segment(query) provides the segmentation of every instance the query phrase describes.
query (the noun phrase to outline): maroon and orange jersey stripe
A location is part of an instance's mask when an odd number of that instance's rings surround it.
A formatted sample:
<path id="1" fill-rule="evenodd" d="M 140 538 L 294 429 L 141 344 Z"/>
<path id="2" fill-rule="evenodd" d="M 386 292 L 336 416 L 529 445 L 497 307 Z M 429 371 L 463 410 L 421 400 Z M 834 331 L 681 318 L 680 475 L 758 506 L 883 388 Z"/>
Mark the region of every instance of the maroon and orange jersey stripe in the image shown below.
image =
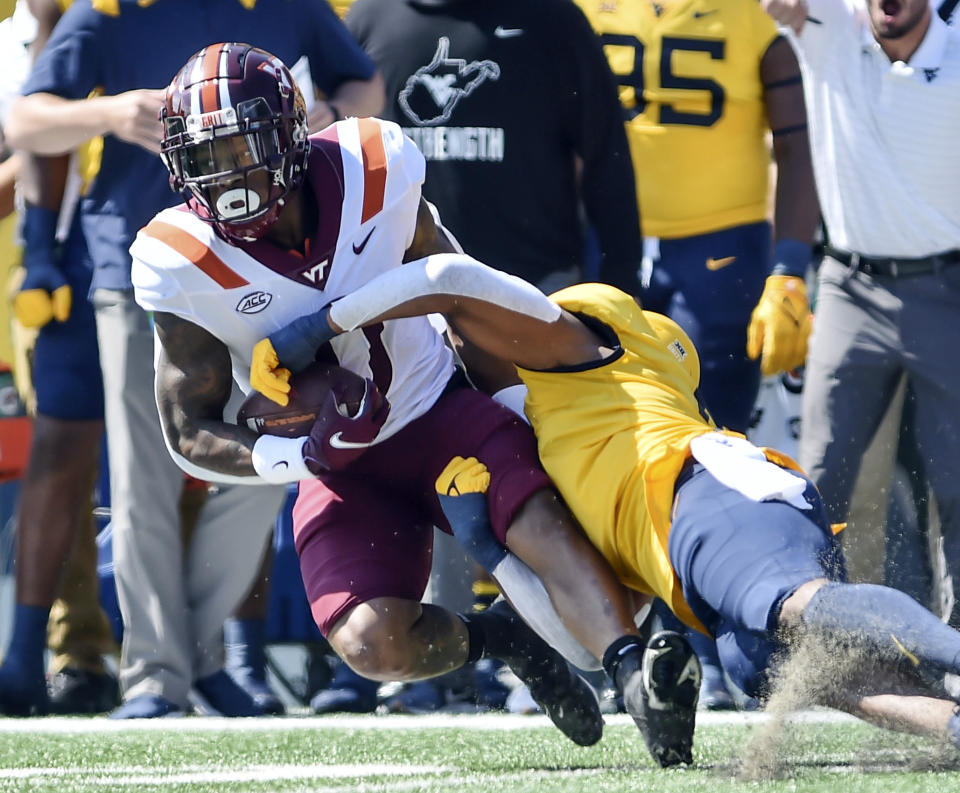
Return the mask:
<path id="1" fill-rule="evenodd" d="M 154 219 L 143 229 L 143 233 L 163 243 L 191 262 L 225 290 L 248 285 L 248 281 L 233 270 L 207 246 L 190 234 L 174 225 Z"/>

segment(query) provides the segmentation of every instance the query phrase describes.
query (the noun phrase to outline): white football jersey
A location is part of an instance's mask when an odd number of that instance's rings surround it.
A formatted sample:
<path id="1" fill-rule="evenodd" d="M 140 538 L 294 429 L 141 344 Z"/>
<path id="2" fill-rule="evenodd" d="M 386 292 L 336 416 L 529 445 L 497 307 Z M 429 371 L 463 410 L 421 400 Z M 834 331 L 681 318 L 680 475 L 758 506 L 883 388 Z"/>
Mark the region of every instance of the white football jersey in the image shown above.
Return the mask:
<path id="1" fill-rule="evenodd" d="M 312 138 L 306 175 L 319 205 L 319 227 L 305 245 L 305 254 L 283 250 L 265 241 L 232 245 L 216 234 L 213 228 L 182 205 L 162 211 L 140 232 L 131 248 L 135 299 L 144 309 L 172 313 L 206 329 L 229 347 L 235 380 L 248 394 L 252 348 L 257 342 L 301 316 L 318 311 L 389 269 L 401 267 L 404 253 L 413 240 L 425 166 L 423 155 L 395 124 L 381 120 L 353 118 L 338 122 Z M 377 440 L 384 440 L 432 407 L 454 372 L 453 355 L 425 316 L 387 322 L 339 335 L 330 342 L 338 364 L 374 381 L 391 404 L 391 413 Z"/>

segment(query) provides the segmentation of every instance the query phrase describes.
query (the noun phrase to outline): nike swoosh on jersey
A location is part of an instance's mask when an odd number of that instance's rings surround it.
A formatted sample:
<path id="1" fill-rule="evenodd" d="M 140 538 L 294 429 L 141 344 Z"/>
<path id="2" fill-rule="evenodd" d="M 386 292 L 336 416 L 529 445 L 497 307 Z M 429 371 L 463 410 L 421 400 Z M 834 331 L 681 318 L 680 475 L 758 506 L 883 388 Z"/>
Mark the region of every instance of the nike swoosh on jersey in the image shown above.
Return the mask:
<path id="1" fill-rule="evenodd" d="M 719 270 L 731 264 L 736 260 L 736 256 L 730 256 L 726 257 L 716 258 L 710 257 L 706 259 L 706 269 L 713 271 Z"/>
<path id="2" fill-rule="evenodd" d="M 371 442 L 351 442 L 342 438 L 342 432 L 339 431 L 331 436 L 328 441 L 331 446 L 338 449 L 351 449 L 366 448 L 370 446 Z"/>
<path id="3" fill-rule="evenodd" d="M 375 225 L 370 231 L 366 237 L 358 244 L 354 243 L 352 247 L 353 251 L 355 255 L 360 255 L 363 251 L 370 239 L 376 228 Z"/>
<path id="4" fill-rule="evenodd" d="M 713 9 L 705 11 L 694 11 L 693 16 L 696 20 L 712 14 L 717 13 L 718 9 Z"/>
<path id="5" fill-rule="evenodd" d="M 515 37 L 523 34 L 525 30 L 517 28 L 505 28 L 499 25 L 494 29 L 494 35 L 499 38 L 506 38 Z"/>

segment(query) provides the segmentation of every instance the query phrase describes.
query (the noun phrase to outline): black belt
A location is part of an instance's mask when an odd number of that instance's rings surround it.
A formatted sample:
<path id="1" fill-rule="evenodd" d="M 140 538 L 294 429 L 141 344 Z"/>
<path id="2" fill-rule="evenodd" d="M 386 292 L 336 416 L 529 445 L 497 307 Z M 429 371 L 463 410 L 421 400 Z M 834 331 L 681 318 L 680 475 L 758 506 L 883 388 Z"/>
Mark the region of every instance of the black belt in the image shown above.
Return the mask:
<path id="1" fill-rule="evenodd" d="M 897 278 L 910 277 L 934 273 L 938 273 L 945 268 L 960 264 L 960 250 L 951 250 L 925 257 L 913 258 L 871 257 L 849 252 L 842 251 L 826 245 L 824 252 L 833 259 L 873 276 L 887 276 Z"/>

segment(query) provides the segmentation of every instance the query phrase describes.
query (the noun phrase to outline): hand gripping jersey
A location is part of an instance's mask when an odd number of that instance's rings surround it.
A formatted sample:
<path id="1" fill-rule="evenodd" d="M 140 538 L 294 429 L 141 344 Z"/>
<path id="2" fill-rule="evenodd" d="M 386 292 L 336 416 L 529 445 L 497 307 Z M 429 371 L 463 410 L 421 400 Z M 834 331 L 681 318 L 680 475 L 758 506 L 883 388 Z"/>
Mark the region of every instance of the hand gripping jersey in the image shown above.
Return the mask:
<path id="1" fill-rule="evenodd" d="M 642 310 L 631 296 L 603 284 L 580 284 L 553 294 L 550 299 L 596 327 L 616 351 L 604 364 L 561 372 L 517 369 L 528 390 L 525 411 L 535 431 L 542 464 L 589 537 L 626 586 L 661 597 L 686 624 L 703 629 L 683 597 L 680 582 L 670 564 L 668 546 L 675 482 L 690 453 L 690 441 L 715 430 L 712 421 L 699 404 L 696 391 L 700 375 L 699 356 L 686 334 L 669 317 Z M 771 461 L 796 467 L 789 459 L 770 450 L 764 450 Z"/>
<path id="2" fill-rule="evenodd" d="M 400 267 L 405 250 L 412 243 L 425 168 L 423 156 L 396 124 L 376 119 L 347 119 L 312 137 L 306 179 L 319 207 L 319 222 L 302 255 L 262 240 L 233 246 L 215 233 L 214 228 L 181 205 L 159 213 L 139 234 L 131 249 L 136 300 L 144 309 L 172 313 L 200 326 L 225 343 L 231 354 L 234 378 L 245 392 L 250 392 L 249 371 L 253 344 L 300 316 L 317 311 L 388 270 Z M 338 364 L 374 381 L 391 403 L 391 413 L 377 440 L 384 440 L 433 406 L 453 372 L 452 354 L 425 316 L 386 322 L 340 335 L 329 343 Z"/>
<path id="3" fill-rule="evenodd" d="M 622 0 L 612 3 L 596 0 L 576 0 L 600 38 L 619 87 L 634 168 L 645 236 L 668 238 L 693 236 L 765 219 L 769 156 L 765 139 L 767 128 L 759 62 L 778 35 L 775 24 L 755 0 Z"/>

